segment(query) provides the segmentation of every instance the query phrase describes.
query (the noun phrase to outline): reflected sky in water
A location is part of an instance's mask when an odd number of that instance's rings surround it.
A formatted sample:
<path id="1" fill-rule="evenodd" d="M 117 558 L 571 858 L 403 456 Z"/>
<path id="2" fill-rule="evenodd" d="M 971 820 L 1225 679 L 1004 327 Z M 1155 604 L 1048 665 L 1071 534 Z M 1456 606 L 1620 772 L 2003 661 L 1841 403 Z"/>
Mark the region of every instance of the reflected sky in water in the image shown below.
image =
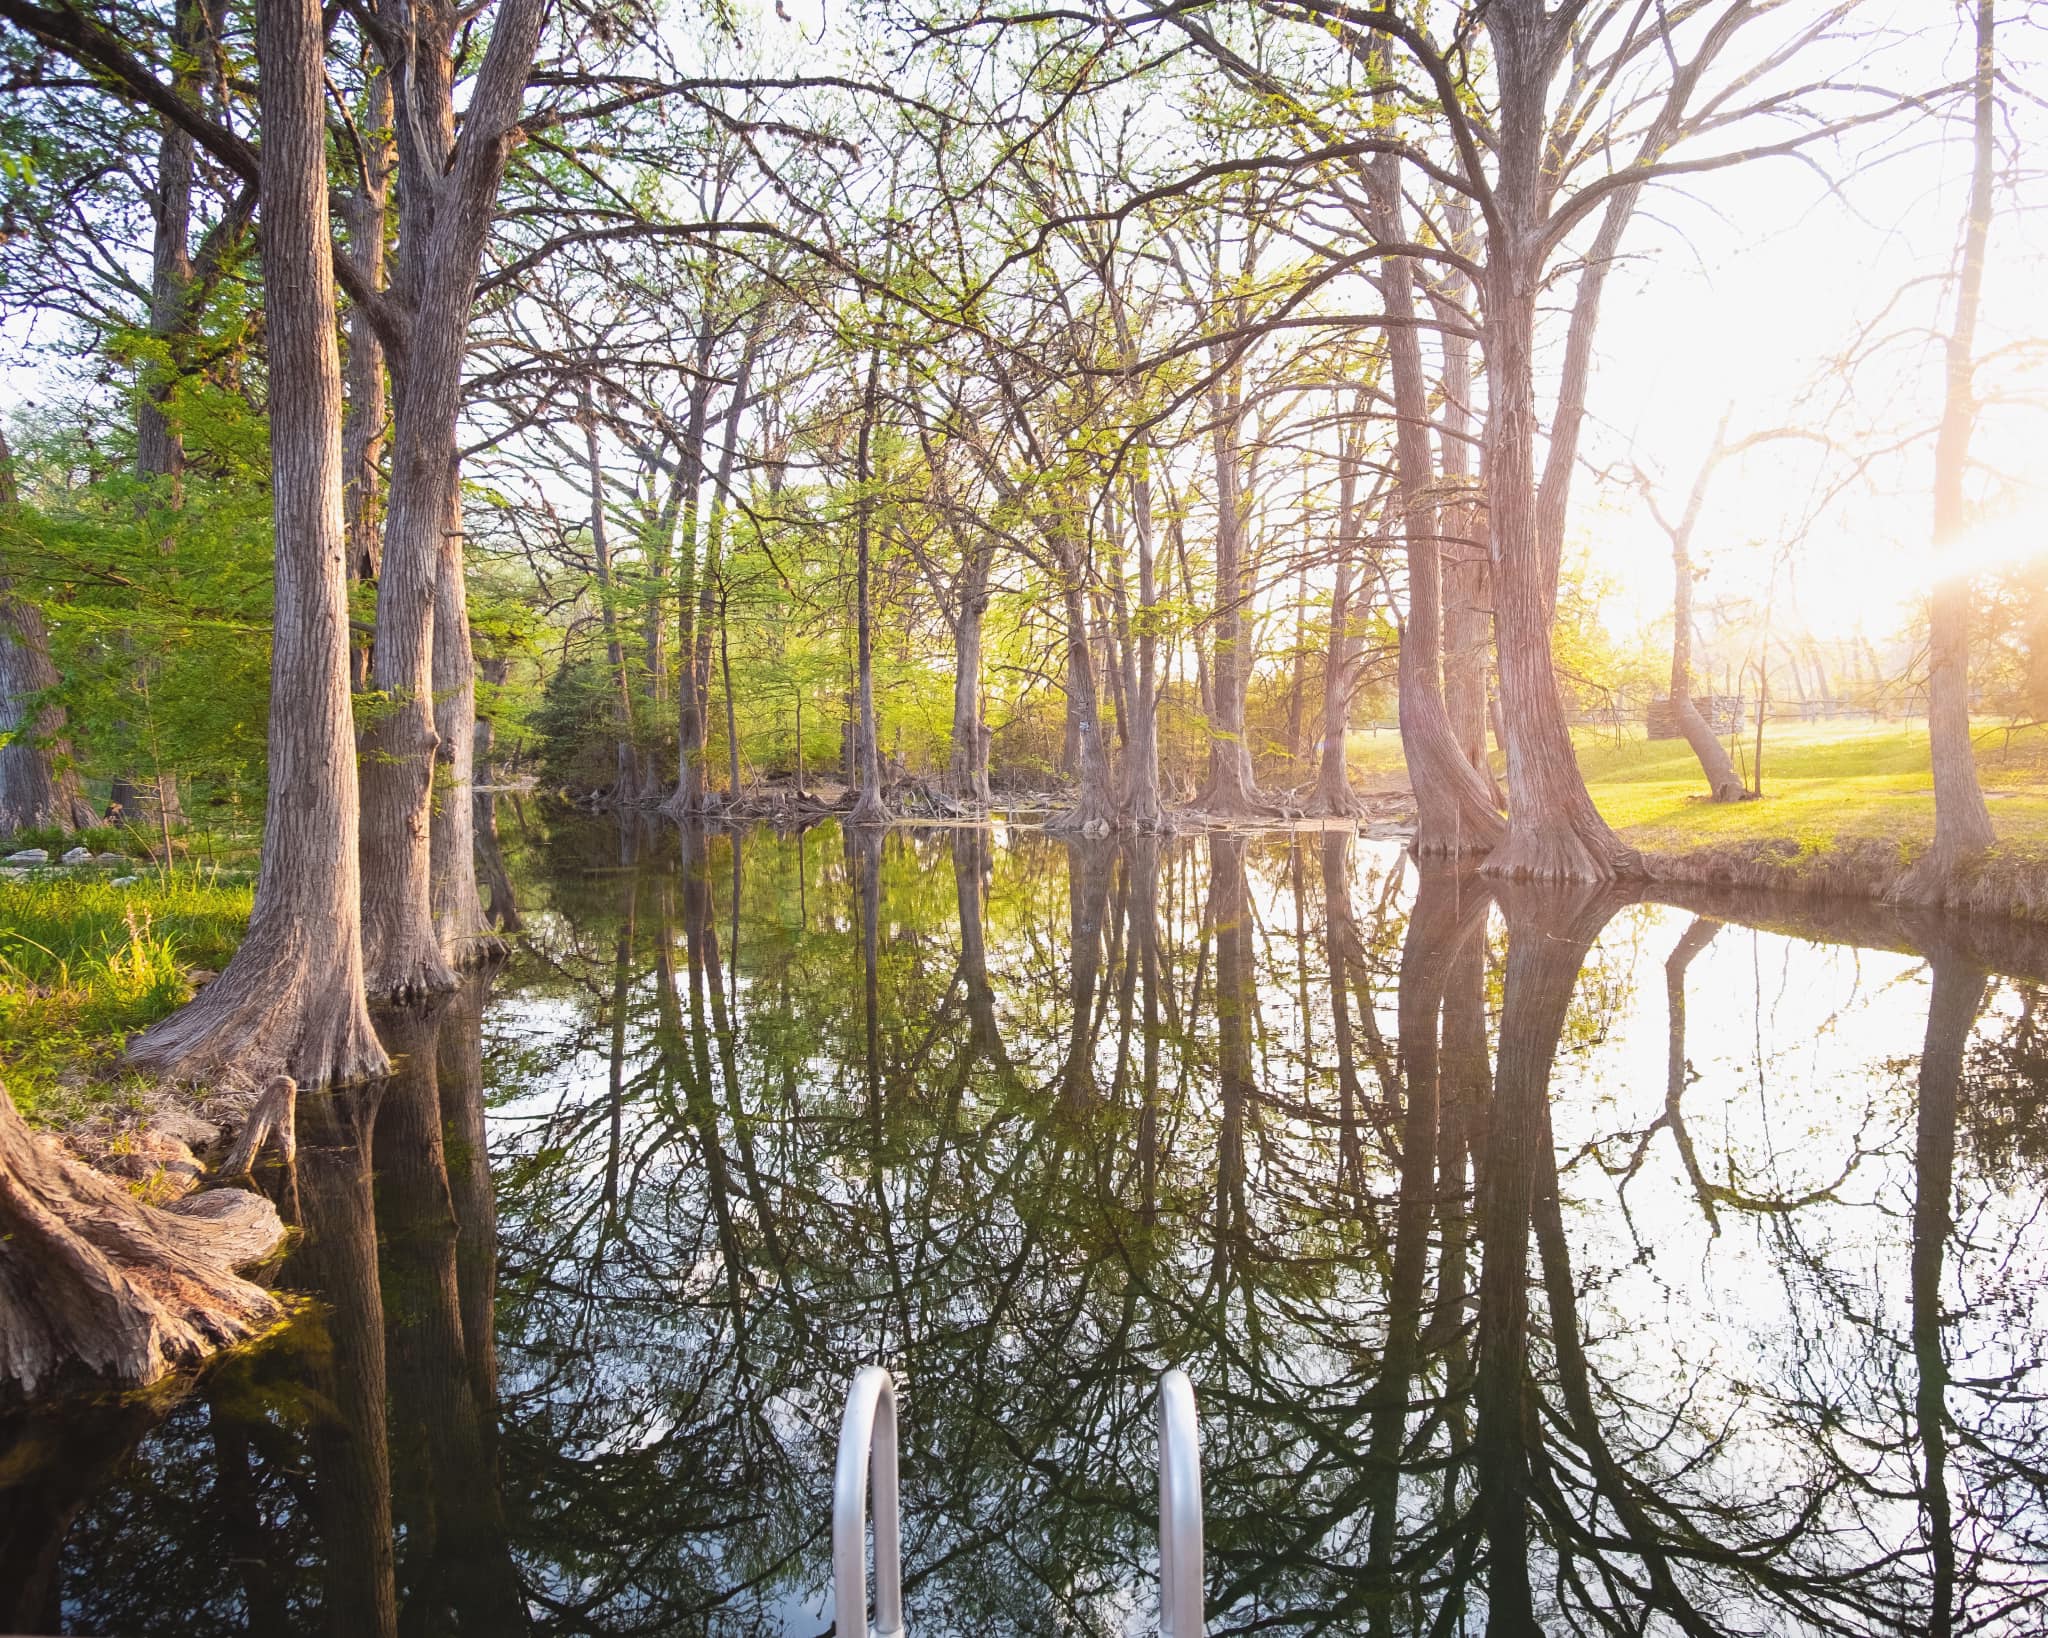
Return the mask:
<path id="1" fill-rule="evenodd" d="M 298 1179 L 271 1179 L 305 1234 L 278 1278 L 314 1301 L 288 1337 L 160 1402 L 20 1421 L 0 1505 L 0 1612 L 24 1631 L 819 1635 L 829 1627 L 828 1491 L 841 1395 L 860 1363 L 885 1361 L 902 1384 L 906 1594 L 912 1633 L 1145 1634 L 1156 1624 L 1153 1378 L 1168 1363 L 1190 1372 L 1202 1411 L 1212 1633 L 1746 1633 L 2030 1630 L 2048 1571 L 2043 1389 L 2048 944 L 2008 931 L 1888 913 L 1505 888 L 1414 869 L 1393 844 L 1313 831 L 1068 846 L 1026 829 L 700 834 L 576 822 L 500 812 L 526 942 L 511 962 L 431 1015 L 390 1024 L 395 1080 L 306 1103 Z"/>

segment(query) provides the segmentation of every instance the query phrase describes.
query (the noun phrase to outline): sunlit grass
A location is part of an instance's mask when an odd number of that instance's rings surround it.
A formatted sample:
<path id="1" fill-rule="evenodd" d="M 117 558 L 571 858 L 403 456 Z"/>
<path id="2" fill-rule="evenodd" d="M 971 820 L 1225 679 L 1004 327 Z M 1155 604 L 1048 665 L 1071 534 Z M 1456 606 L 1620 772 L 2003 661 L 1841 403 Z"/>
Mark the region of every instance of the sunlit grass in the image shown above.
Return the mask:
<path id="1" fill-rule="evenodd" d="M 1575 734 L 1581 768 L 1602 813 L 1637 845 L 1661 852 L 1762 840 L 1790 840 L 1809 852 L 1853 841 L 1890 840 L 1905 848 L 1932 838 L 1934 817 L 1929 747 L 1925 723 L 1781 724 L 1768 725 L 1763 746 L 1762 799 L 1730 805 L 1709 802 L 1696 760 L 1684 740 L 1648 741 L 1637 724 L 1621 730 L 1579 729 Z M 1980 723 L 1976 735 L 1980 778 L 2003 842 L 2017 852 L 2048 851 L 2048 727 L 2007 730 L 2002 724 Z M 1354 733 L 1349 748 L 1355 775 L 1364 787 L 1401 777 L 1398 735 Z M 1735 747 L 1742 772 L 1752 773 L 1756 747 L 1753 727 Z"/>
<path id="2" fill-rule="evenodd" d="M 0 881 L 0 1078 L 19 1109 L 34 1122 L 60 1123 L 133 1091 L 117 1071 L 125 1038 L 177 1009 L 192 993 L 188 974 L 195 969 L 217 970 L 229 959 L 246 926 L 252 895 L 249 886 L 180 872 L 118 887 L 105 878 L 51 875 Z"/>

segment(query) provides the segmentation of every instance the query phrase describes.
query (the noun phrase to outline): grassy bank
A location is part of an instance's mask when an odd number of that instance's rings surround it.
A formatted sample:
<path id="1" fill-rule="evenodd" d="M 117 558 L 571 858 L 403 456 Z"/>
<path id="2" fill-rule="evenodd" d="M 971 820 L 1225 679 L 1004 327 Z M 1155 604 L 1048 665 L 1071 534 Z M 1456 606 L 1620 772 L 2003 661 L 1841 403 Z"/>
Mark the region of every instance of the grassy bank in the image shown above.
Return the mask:
<path id="1" fill-rule="evenodd" d="M 19 1109 L 33 1122 L 55 1126 L 75 1121 L 132 1095 L 137 1083 L 119 1073 L 119 1054 L 125 1037 L 168 1014 L 191 996 L 193 973 L 217 971 L 228 961 L 246 926 L 253 892 L 247 883 L 188 870 L 145 874 L 126 886 L 115 886 L 106 872 L 38 873 L 19 879 L 0 879 L 0 1078 Z"/>
<path id="2" fill-rule="evenodd" d="M 1656 876 L 1677 881 L 1862 897 L 1885 896 L 1932 840 L 1934 815 L 1929 746 L 1924 724 L 1773 724 L 1765 729 L 1761 798 L 1731 805 L 1708 802 L 1697 763 L 1683 740 L 1649 742 L 1639 729 L 1576 731 L 1579 762 L 1597 806 L 1626 839 L 1646 855 Z M 1958 909 L 2048 919 L 2048 727 L 2007 732 L 2000 724 L 1983 723 L 1976 736 L 1980 780 L 2001 841 L 1992 854 L 1962 872 L 1943 901 Z M 1368 789 L 1404 784 L 1397 735 L 1383 732 L 1352 736 L 1353 766 Z M 1741 744 L 1743 770 L 1748 773 L 1756 755 L 1753 731 Z"/>

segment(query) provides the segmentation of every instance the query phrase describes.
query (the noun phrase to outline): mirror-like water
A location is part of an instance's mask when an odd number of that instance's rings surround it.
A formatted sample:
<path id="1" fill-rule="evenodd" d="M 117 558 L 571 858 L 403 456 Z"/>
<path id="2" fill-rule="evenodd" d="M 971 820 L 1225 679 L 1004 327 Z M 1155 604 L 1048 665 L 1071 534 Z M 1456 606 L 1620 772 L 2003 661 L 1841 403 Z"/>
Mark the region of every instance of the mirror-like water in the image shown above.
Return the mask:
<path id="1" fill-rule="evenodd" d="M 1153 1378 L 1168 1363 L 1190 1372 L 1202 1410 L 1212 1632 L 1285 1633 L 2027 1631 L 2047 1585 L 2048 945 L 1980 927 L 1799 907 L 1675 906 L 1418 875 L 1393 846 L 1318 831 L 1068 846 L 1014 830 L 635 836 L 537 820 L 512 865 L 529 939 L 506 969 L 392 1033 L 399 1078 L 302 1107 L 296 1250 L 279 1277 L 319 1306 L 276 1345 L 160 1402 L 18 1425 L 0 1504 L 0 1578 L 20 1630 L 107 1633 L 821 1633 L 829 1624 L 828 1492 L 840 1397 L 860 1363 L 883 1360 L 902 1381 L 905 1571 L 912 1634 L 1143 1633 L 1156 1621 Z"/>

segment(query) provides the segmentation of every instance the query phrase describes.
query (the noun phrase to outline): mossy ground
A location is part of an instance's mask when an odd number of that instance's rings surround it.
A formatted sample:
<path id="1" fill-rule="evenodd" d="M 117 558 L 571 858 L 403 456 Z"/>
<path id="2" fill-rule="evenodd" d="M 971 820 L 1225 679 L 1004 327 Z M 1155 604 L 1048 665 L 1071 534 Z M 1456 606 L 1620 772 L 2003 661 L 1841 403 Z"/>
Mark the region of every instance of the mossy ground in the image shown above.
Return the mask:
<path id="1" fill-rule="evenodd" d="M 114 886 L 110 872 L 41 872 L 19 879 L 0 879 L 0 1080 L 24 1116 L 41 1125 L 67 1125 L 133 1097 L 141 1084 L 118 1069 L 125 1038 L 175 1010 L 192 994 L 191 973 L 223 967 L 246 929 L 253 893 L 247 882 L 189 869 L 145 873 L 130 885 Z"/>

